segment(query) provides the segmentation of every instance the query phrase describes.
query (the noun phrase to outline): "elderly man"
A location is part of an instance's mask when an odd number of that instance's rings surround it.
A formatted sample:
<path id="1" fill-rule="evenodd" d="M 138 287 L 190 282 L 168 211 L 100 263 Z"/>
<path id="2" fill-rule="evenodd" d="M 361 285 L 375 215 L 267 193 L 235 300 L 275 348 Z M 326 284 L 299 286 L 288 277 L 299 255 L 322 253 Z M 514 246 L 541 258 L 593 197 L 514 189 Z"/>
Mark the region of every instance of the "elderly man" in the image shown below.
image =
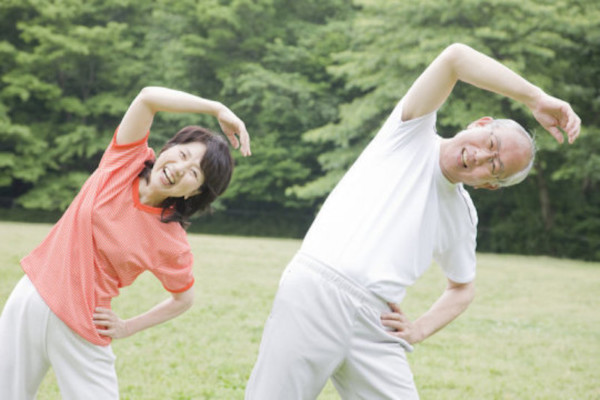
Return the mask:
<path id="1" fill-rule="evenodd" d="M 418 395 L 405 353 L 452 321 L 467 308 L 474 295 L 477 213 L 463 185 L 491 189 L 518 183 L 526 177 L 533 163 L 535 145 L 527 132 L 514 121 L 482 117 L 450 139 L 443 139 L 435 133 L 436 113 L 459 80 L 508 97 L 527 105 L 539 123 L 559 141 L 563 141 L 562 128 L 571 144 L 579 134 L 580 120 L 566 102 L 550 96 L 496 61 L 462 44 L 454 44 L 445 49 L 417 79 L 375 137 L 329 196 L 308 232 L 299 251 L 284 272 L 270 317 L 265 327 L 257 361 L 246 390 L 246 400 L 315 399 L 330 377 L 343 399 L 417 399 Z M 429 310 L 411 322 L 398 307 L 406 292 L 431 264 L 433 258 L 442 269 L 448 280 L 447 288 Z"/>

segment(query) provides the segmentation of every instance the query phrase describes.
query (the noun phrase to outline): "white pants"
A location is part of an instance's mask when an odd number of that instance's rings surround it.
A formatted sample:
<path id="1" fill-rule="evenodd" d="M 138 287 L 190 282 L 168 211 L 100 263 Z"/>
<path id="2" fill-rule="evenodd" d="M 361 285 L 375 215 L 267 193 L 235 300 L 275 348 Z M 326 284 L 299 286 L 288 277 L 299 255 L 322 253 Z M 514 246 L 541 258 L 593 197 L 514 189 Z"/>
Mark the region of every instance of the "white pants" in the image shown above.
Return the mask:
<path id="1" fill-rule="evenodd" d="M 39 386 L 50 366 L 53 367 L 63 399 L 87 399 L 110 400 L 119 398 L 117 378 L 114 366 L 115 357 L 110 346 L 100 346 L 92 344 L 76 334 L 51 311 L 42 299 L 29 279 L 25 276 L 20 280 L 7 301 L 0 317 L 0 399 L 21 400 L 34 399 Z"/>
<path id="2" fill-rule="evenodd" d="M 408 343 L 389 334 L 381 323 L 380 316 L 383 311 L 390 311 L 387 303 L 332 269 L 305 255 L 299 254 L 292 261 L 283 274 L 270 317 L 265 326 L 257 360 L 246 389 L 245 400 L 315 400 L 330 377 L 337 390 L 343 399 L 419 399 L 405 351 L 413 351 Z"/>

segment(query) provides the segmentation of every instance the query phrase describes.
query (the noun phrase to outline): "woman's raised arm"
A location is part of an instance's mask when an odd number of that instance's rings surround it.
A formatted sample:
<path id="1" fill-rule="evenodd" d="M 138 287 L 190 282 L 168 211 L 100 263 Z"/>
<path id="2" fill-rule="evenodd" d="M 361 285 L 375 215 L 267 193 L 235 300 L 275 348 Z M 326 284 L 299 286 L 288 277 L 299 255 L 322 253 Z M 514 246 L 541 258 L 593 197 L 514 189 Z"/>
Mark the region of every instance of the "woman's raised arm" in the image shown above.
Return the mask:
<path id="1" fill-rule="evenodd" d="M 187 112 L 191 113 L 208 114 L 217 118 L 223 131 L 233 146 L 237 148 L 241 146 L 240 151 L 245 156 L 251 155 L 249 135 L 242 120 L 237 117 L 231 110 L 221 103 L 180 91 L 159 87 L 147 87 L 142 89 L 130 105 L 122 120 L 117 133 L 117 143 L 121 145 L 135 142 L 143 138 L 150 128 L 155 114 L 159 111 L 181 113 Z"/>

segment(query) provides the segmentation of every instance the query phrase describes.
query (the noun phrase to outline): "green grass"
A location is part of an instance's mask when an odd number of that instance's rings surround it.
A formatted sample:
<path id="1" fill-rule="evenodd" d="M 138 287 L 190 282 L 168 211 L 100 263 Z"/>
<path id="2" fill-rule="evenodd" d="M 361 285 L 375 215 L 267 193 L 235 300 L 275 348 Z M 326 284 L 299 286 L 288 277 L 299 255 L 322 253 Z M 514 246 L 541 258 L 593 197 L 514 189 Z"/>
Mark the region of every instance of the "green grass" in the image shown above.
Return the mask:
<path id="1" fill-rule="evenodd" d="M 515 399 L 572 400 L 600 399 L 600 264 L 538 257 L 480 254 L 479 259 L 476 299 L 466 313 L 448 327 L 417 347 L 409 357 L 422 399 Z M 268 314 L 281 272 L 301 243 L 297 240 L 287 240 L 190 235 L 190 243 L 195 254 L 196 300 L 194 307 L 179 318 L 126 339 L 113 341 L 122 399 L 242 399 L 245 384 L 255 359 L 264 322 Z M 51 226 L 43 224 L 0 223 L 0 306 L 4 303 L 22 273 L 17 261 L 41 241 Z M 144 274 L 130 287 L 124 289 L 112 306 L 123 317 L 128 317 L 146 310 L 168 295 L 152 275 Z M 444 289 L 444 278 L 437 267 L 432 267 L 409 293 L 402 307 L 413 319 L 425 310 Z M 49 372 L 42 385 L 38 399 L 60 399 L 53 374 Z M 318 400 L 339 399 L 332 386 L 328 385 Z"/>

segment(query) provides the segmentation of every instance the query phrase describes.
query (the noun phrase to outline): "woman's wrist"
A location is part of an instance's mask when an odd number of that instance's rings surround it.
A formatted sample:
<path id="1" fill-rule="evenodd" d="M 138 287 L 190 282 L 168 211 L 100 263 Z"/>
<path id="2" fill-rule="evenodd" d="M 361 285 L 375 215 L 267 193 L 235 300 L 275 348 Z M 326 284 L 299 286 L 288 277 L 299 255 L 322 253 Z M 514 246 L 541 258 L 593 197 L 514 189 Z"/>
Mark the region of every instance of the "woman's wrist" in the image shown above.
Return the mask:
<path id="1" fill-rule="evenodd" d="M 221 113 L 228 110 L 228 109 L 222 102 L 210 100 L 211 104 L 211 108 L 210 115 L 215 116 L 213 117 L 218 118 Z"/>

